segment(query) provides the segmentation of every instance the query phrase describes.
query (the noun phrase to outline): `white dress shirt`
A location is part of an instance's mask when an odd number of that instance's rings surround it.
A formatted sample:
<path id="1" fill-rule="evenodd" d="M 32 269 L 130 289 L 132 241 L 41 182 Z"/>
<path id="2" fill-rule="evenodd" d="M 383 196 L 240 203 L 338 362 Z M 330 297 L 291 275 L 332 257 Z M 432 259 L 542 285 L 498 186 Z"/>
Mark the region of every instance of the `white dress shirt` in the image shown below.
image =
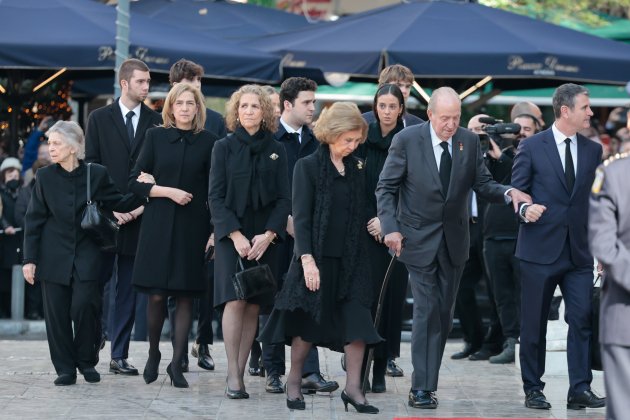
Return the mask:
<path id="1" fill-rule="evenodd" d="M 442 140 L 438 137 L 431 124 L 430 125 L 430 132 L 432 144 L 434 155 L 437 165 L 439 172 L 440 166 L 441 156 L 444 150 L 440 144 L 442 143 Z M 448 149 L 452 159 L 452 137 L 447 140 L 448 145 Z"/>
<path id="2" fill-rule="evenodd" d="M 298 130 L 293 129 L 290 125 L 289 125 L 281 118 L 280 117 L 280 122 L 285 129 L 286 132 L 291 134 L 292 133 L 298 133 L 298 137 L 300 144 L 302 140 L 302 131 L 303 127 L 301 125 Z"/>
<path id="3" fill-rule="evenodd" d="M 133 111 L 134 112 L 134 116 L 132 118 L 132 123 L 134 130 L 134 134 L 136 133 L 139 120 L 139 118 L 141 110 L 141 104 L 139 104 L 132 110 L 128 109 L 119 99 L 118 103 L 120 107 L 122 114 L 123 121 L 123 125 L 126 125 L 126 116 L 129 111 Z"/>
<path id="4" fill-rule="evenodd" d="M 565 161 L 566 151 L 566 145 L 565 141 L 568 137 L 571 141 L 570 145 L 571 155 L 572 153 L 574 171 L 575 171 L 577 176 L 577 157 L 578 153 L 577 142 L 577 135 L 567 136 L 561 132 L 559 130 L 554 123 L 552 126 L 552 131 L 558 150 L 563 169 L 564 172 L 566 167 Z"/>

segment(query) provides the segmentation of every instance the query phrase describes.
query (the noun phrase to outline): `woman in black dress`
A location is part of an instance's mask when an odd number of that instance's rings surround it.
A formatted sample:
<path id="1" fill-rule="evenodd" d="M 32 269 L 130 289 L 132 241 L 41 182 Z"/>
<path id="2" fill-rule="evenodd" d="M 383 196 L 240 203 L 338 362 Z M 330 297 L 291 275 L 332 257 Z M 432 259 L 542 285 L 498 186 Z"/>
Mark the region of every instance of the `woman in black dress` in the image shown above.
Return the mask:
<path id="1" fill-rule="evenodd" d="M 53 383 L 59 386 L 75 384 L 77 368 L 87 382 L 100 382 L 100 374 L 94 369 L 98 347 L 96 334 L 102 300 L 99 284 L 102 254 L 99 247 L 80 226 L 87 199 L 87 167 L 84 162 L 84 133 L 76 122 L 59 121 L 48 130 L 47 135 L 52 164 L 38 171 L 31 199 L 25 216 L 24 257 L 23 273 L 26 281 L 32 285 L 36 281 L 41 283 L 44 302 L 45 323 L 51 358 L 58 376 Z M 132 194 L 122 195 L 115 186 L 105 167 L 92 163 L 90 173 L 92 200 L 105 209 L 120 212 L 128 212 L 138 207 L 142 203 Z"/>
<path id="2" fill-rule="evenodd" d="M 362 413 L 377 413 L 379 409 L 368 404 L 361 389 L 361 367 L 366 345 L 382 341 L 373 326 L 370 311 L 373 295 L 365 246 L 368 238 L 365 234 L 365 204 L 364 163 L 352 154 L 366 136 L 367 126 L 355 104 L 341 102 L 333 105 L 321 115 L 313 132 L 322 144 L 314 154 L 298 160 L 294 170 L 293 187 L 293 215 L 295 234 L 295 254 L 282 289 L 276 298 L 275 307 L 261 335 L 261 342 L 275 343 L 288 341 L 291 345 L 291 368 L 287 381 L 287 408 L 305 410 L 305 404 L 300 388 L 305 357 L 313 344 L 344 352 L 346 357 L 346 385 L 341 397 L 346 409 L 349 403 Z"/>
<path id="3" fill-rule="evenodd" d="M 200 91 L 190 84 L 180 83 L 173 87 L 166 98 L 162 114 L 164 126 L 148 130 L 140 155 L 130 177 L 129 189 L 146 200 L 132 280 L 137 291 L 149 295 L 147 314 L 150 347 L 149 356 L 143 374 L 144 379 L 147 384 L 157 380 L 160 360 L 159 343 L 166 311 L 166 300 L 169 295 L 176 298 L 175 325 L 185 328 L 175 328 L 172 359 L 166 370 L 175 387 L 188 387 L 180 362 L 187 347 L 188 329 L 192 315 L 193 297 L 204 295 L 205 287 L 205 251 L 211 244 L 210 216 L 207 202 L 208 180 L 212 149 L 215 139 L 214 135 L 203 129 L 206 115 L 204 101 Z"/>
<path id="4" fill-rule="evenodd" d="M 273 138 L 278 123 L 271 100 L 262 88 L 256 85 L 245 85 L 233 94 L 226 106 L 226 125 L 233 133 L 217 142 L 213 151 L 209 194 L 213 223 L 215 227 L 215 306 L 223 308 L 222 327 L 228 366 L 226 397 L 233 399 L 249 398 L 243 382 L 244 370 L 256 331 L 260 306 L 273 304 L 273 294 L 269 293 L 253 297 L 248 300 L 238 300 L 231 279 L 234 273 L 239 270 L 238 263 L 239 257 L 246 268 L 258 262 L 269 264 L 272 272 L 276 272 L 275 242 L 284 238 L 290 207 L 286 154 L 284 146 Z"/>
<path id="5" fill-rule="evenodd" d="M 394 84 L 385 84 L 378 89 L 374 97 L 373 108 L 376 121 L 369 125 L 366 142 L 359 146 L 355 155 L 365 159 L 367 211 L 367 230 L 373 239 L 369 241 L 367 246 L 376 296 L 380 292 L 385 274 L 391 259 L 387 247 L 383 244 L 379 220 L 377 214 L 375 190 L 394 135 L 404 128 L 403 117 L 405 113 L 404 97 L 400 89 Z M 386 341 L 375 347 L 372 384 L 372 393 L 386 392 L 385 375 L 388 359 L 394 359 L 400 355 L 400 342 L 402 322 L 402 310 L 407 288 L 408 274 L 404 264 L 395 261 L 383 302 L 379 327 L 379 333 Z M 376 310 L 375 304 L 372 309 L 374 314 Z"/>

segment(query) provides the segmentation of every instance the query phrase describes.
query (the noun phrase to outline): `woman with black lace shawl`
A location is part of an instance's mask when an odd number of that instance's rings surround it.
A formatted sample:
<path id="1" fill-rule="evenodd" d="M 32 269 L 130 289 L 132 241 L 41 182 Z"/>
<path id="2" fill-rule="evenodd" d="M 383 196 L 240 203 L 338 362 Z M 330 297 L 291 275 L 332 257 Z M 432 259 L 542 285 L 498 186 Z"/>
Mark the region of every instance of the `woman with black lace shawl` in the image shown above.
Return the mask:
<path id="1" fill-rule="evenodd" d="M 312 344 L 345 352 L 347 373 L 346 387 L 341 396 L 345 406 L 349 403 L 360 412 L 377 413 L 378 409 L 368 404 L 361 389 L 361 365 L 366 345 L 382 341 L 373 326 L 370 311 L 373 295 L 365 246 L 368 238 L 366 234 L 364 168 L 363 161 L 351 155 L 366 136 L 367 126 L 355 104 L 341 102 L 333 105 L 320 116 L 314 131 L 321 144 L 318 151 L 296 162 L 293 181 L 293 214 L 295 233 L 295 254 L 282 289 L 277 296 L 274 309 L 261 335 L 261 341 L 270 343 L 287 342 L 291 345 L 291 368 L 287 381 L 287 406 L 291 409 L 306 409 L 300 389 L 303 363 Z"/>
<path id="2" fill-rule="evenodd" d="M 257 329 L 260 306 L 271 305 L 273 301 L 273 293 L 268 293 L 241 300 L 237 298 L 231 279 L 234 273 L 240 270 L 238 263 L 239 257 L 247 269 L 258 262 L 270 265 L 272 273 L 276 274 L 275 244 L 284 237 L 290 207 L 286 152 L 283 145 L 275 140 L 273 136 L 278 124 L 271 99 L 259 85 L 244 85 L 232 95 L 226 106 L 226 125 L 233 133 L 216 142 L 212 154 L 209 199 L 215 238 L 215 263 L 214 306 L 223 309 L 222 326 L 228 365 L 226 396 L 231 399 L 250 398 L 244 387 L 243 378 L 247 360 Z"/>

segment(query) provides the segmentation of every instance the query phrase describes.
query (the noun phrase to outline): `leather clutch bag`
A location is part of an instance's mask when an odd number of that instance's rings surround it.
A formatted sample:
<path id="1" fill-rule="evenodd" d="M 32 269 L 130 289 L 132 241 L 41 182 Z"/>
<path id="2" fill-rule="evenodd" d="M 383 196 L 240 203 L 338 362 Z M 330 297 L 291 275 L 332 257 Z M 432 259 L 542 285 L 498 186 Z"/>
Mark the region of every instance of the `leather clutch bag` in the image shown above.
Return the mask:
<path id="1" fill-rule="evenodd" d="M 245 269 L 241 258 L 239 257 L 237 263 L 240 269 L 232 276 L 232 280 L 236 295 L 239 300 L 243 300 L 267 293 L 275 293 L 277 286 L 275 279 L 268 264 L 261 264 Z"/>

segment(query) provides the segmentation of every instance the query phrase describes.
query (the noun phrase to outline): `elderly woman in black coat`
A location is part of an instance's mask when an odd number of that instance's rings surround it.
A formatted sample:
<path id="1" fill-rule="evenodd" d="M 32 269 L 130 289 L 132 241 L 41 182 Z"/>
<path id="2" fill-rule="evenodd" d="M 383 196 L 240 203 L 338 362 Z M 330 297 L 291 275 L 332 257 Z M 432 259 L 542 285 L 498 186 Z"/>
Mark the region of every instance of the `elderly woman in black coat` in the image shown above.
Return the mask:
<path id="1" fill-rule="evenodd" d="M 174 86 L 167 96 L 162 113 L 164 126 L 149 129 L 135 167 L 130 175 L 129 189 L 146 200 L 132 280 L 136 290 L 149 295 L 148 311 L 149 345 L 149 356 L 142 376 L 147 384 L 157 380 L 160 360 L 159 342 L 166 312 L 166 297 L 171 296 L 176 298 L 175 329 L 172 359 L 166 370 L 174 387 L 188 388 L 188 383 L 183 374 L 180 362 L 187 348 L 188 330 L 192 315 L 192 305 L 194 297 L 203 295 L 206 287 L 204 252 L 212 244 L 210 218 L 207 197 L 211 155 L 216 136 L 203 129 L 206 115 L 204 101 L 200 91 L 190 84 L 181 83 Z"/>
<path id="2" fill-rule="evenodd" d="M 341 397 L 346 409 L 349 403 L 360 413 L 378 413 L 378 409 L 367 402 L 361 388 L 361 367 L 366 345 L 382 341 L 374 328 L 370 311 L 373 294 L 365 245 L 368 238 L 364 231 L 366 223 L 365 210 L 364 162 L 351 154 L 366 137 L 367 125 L 355 104 L 342 102 L 334 104 L 319 117 L 314 132 L 321 143 L 318 151 L 296 162 L 293 180 L 293 214 L 295 234 L 295 254 L 282 289 L 276 298 L 275 307 L 260 337 L 261 342 L 275 343 L 288 341 L 291 345 L 291 368 L 287 381 L 287 408 L 305 410 L 305 403 L 300 388 L 304 361 L 313 344 L 344 352 L 346 357 L 346 385 Z"/>
<path id="3" fill-rule="evenodd" d="M 283 145 L 275 140 L 273 136 L 278 124 L 270 98 L 259 85 L 245 85 L 233 94 L 226 106 L 226 125 L 233 133 L 217 142 L 213 151 L 209 194 L 212 217 L 215 228 L 215 306 L 223 308 L 222 326 L 228 365 L 226 397 L 233 399 L 248 398 L 243 379 L 247 358 L 257 329 L 260 306 L 273 304 L 273 293 L 267 293 L 242 300 L 237 298 L 231 279 L 239 267 L 238 260 L 244 261 L 244 267 L 255 265 L 256 261 L 269 264 L 274 273 L 276 262 L 274 243 L 284 238 L 290 207 L 286 153 Z"/>
<path id="4" fill-rule="evenodd" d="M 84 134 L 79 125 L 73 122 L 59 121 L 47 131 L 50 154 L 53 164 L 38 171 L 33 193 L 25 218 L 24 262 L 23 269 L 24 277 L 28 283 L 41 282 L 44 301 L 44 310 L 47 335 L 52 362 L 58 375 L 54 385 L 71 385 L 75 383 L 77 367 L 87 382 L 100 382 L 100 375 L 94 368 L 97 362 L 96 334 L 102 300 L 98 283 L 100 276 L 101 252 L 99 246 L 81 228 L 80 223 L 87 200 L 87 173 L 84 158 Z M 141 204 L 132 194 L 124 196 L 119 192 L 103 166 L 92 163 L 90 174 L 92 200 L 101 204 L 104 209 L 127 213 Z"/>

